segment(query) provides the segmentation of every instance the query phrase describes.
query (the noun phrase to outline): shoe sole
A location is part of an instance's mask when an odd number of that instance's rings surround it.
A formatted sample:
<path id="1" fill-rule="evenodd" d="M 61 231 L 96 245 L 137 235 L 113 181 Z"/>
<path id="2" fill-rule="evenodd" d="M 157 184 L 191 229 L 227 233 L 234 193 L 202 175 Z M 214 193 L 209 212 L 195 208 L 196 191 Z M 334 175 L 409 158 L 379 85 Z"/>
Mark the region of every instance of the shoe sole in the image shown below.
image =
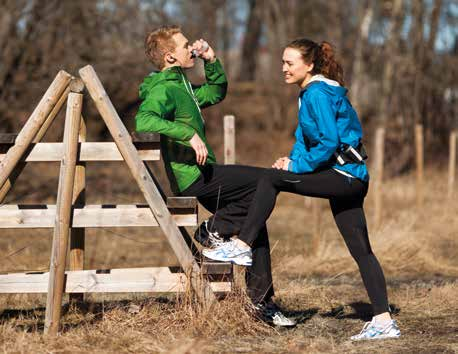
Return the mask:
<path id="1" fill-rule="evenodd" d="M 350 338 L 350 340 L 355 341 L 361 341 L 374 340 L 391 339 L 396 339 L 400 337 L 402 335 L 400 334 L 398 335 L 383 335 L 370 338 L 366 338 L 356 339 Z"/>
<path id="2" fill-rule="evenodd" d="M 206 257 L 210 259 L 222 262 L 229 262 L 233 264 L 244 266 L 250 266 L 252 265 L 252 261 L 248 262 L 243 260 L 235 259 L 230 259 L 219 257 L 213 256 L 209 256 L 203 252 L 202 254 Z"/>
<path id="3" fill-rule="evenodd" d="M 297 326 L 297 323 L 293 324 L 282 324 L 274 323 L 272 322 L 273 325 L 277 327 L 288 328 L 292 328 Z"/>

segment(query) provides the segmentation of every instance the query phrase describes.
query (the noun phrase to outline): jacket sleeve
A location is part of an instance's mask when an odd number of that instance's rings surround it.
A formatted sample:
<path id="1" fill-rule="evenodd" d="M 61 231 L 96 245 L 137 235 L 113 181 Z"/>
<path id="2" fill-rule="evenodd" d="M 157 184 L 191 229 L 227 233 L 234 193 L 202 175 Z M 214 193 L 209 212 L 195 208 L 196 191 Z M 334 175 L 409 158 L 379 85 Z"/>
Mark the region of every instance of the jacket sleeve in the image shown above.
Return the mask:
<path id="1" fill-rule="evenodd" d="M 198 86 L 193 86 L 193 89 L 198 101 L 200 107 L 203 108 L 213 105 L 220 102 L 225 98 L 227 90 L 227 79 L 224 70 L 220 61 L 217 58 L 216 61 L 212 63 L 206 62 L 204 65 L 205 74 L 207 82 L 202 85 Z"/>
<path id="2" fill-rule="evenodd" d="M 315 121 L 317 130 L 316 140 L 311 145 L 309 150 L 304 149 L 294 156 L 290 157 L 291 161 L 288 168 L 290 172 L 299 173 L 303 173 L 312 172 L 322 164 L 327 163 L 339 145 L 339 139 L 336 121 L 335 113 L 332 107 L 332 103 L 328 95 L 320 91 L 316 91 L 311 93 L 305 101 L 305 105 L 299 112 L 299 124 L 304 125 L 305 120 L 311 118 Z"/>
<path id="3" fill-rule="evenodd" d="M 138 132 L 156 132 L 167 136 L 176 140 L 187 141 L 191 139 L 195 133 L 193 128 L 185 124 L 173 121 L 175 110 L 175 102 L 173 98 L 169 96 L 164 88 L 153 89 L 148 94 L 146 98 L 141 104 L 135 118 L 136 130 Z"/>

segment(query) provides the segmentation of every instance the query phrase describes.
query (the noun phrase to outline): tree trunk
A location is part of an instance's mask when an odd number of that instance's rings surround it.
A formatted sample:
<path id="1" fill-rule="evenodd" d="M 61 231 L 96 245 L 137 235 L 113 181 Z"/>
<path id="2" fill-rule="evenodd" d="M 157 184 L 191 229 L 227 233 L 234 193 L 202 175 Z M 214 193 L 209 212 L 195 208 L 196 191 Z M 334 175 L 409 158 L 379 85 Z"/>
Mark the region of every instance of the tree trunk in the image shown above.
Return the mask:
<path id="1" fill-rule="evenodd" d="M 354 51 L 355 53 L 352 68 L 352 81 L 350 93 L 352 103 L 358 112 L 360 111 L 361 105 L 361 89 L 364 73 L 365 72 L 363 56 L 365 48 L 368 39 L 370 27 L 372 22 L 374 1 L 372 0 L 367 0 L 361 8 L 361 20 L 359 24 L 359 28 Z"/>
<path id="2" fill-rule="evenodd" d="M 243 43 L 240 63 L 239 78 L 240 81 L 252 81 L 255 79 L 256 67 L 258 56 L 257 54 L 260 42 L 262 23 L 262 19 L 261 12 L 263 4 L 261 0 L 249 0 L 249 6 L 250 6 L 247 25 L 246 26 L 245 36 Z"/>
<path id="3" fill-rule="evenodd" d="M 397 55 L 404 16 L 404 0 L 393 0 L 390 28 L 388 34 L 386 41 L 384 53 L 385 63 L 382 80 L 382 85 L 378 121 L 378 126 L 385 126 L 389 115 L 390 114 L 389 107 L 393 83 L 394 68 L 397 61 Z"/>

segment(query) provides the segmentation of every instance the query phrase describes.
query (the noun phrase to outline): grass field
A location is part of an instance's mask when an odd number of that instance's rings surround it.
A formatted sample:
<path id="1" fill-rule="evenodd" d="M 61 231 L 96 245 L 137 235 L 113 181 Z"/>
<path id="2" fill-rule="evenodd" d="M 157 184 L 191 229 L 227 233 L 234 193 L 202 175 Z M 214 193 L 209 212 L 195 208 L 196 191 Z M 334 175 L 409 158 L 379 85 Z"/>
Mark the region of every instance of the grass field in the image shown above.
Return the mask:
<path id="1" fill-rule="evenodd" d="M 426 173 L 424 206 L 420 211 L 415 208 L 415 180 L 413 175 L 389 179 L 384 186 L 383 225 L 375 231 L 371 225 L 373 200 L 370 193 L 365 202 L 372 246 L 384 269 L 388 284 L 389 298 L 403 334 L 402 339 L 371 343 L 353 343 L 348 340 L 349 336 L 358 332 L 370 315 L 370 307 L 356 267 L 339 235 L 326 202 L 322 202 L 321 234 L 318 249 L 312 255 L 311 246 L 312 214 L 303 197 L 280 194 L 276 208 L 269 222 L 276 301 L 300 323 L 295 329 L 279 330 L 253 320 L 243 308 L 244 297 L 234 294 L 219 302 L 210 314 L 202 310 L 187 296 L 150 297 L 146 294 L 122 295 L 91 295 L 83 306 L 67 308 L 63 318 L 64 331 L 55 341 L 43 335 L 45 295 L 0 295 L 0 351 L 7 353 L 66 353 L 75 352 L 98 353 L 340 353 L 455 353 L 458 348 L 458 202 L 446 200 L 446 172 L 430 168 Z M 161 233 L 155 229 L 87 230 L 86 265 L 87 269 L 174 265 L 178 263 Z M 0 272 L 48 269 L 52 232 L 48 230 L 8 231 L 2 230 Z M 88 203 L 138 202 L 143 199 L 131 182 L 127 170 L 118 170 L 111 164 L 96 173 L 88 169 Z M 37 202 L 54 203 L 58 172 L 38 166 L 34 169 L 26 169 L 10 199 L 10 203 Z M 207 215 L 203 210 L 199 216 L 203 218 Z"/>

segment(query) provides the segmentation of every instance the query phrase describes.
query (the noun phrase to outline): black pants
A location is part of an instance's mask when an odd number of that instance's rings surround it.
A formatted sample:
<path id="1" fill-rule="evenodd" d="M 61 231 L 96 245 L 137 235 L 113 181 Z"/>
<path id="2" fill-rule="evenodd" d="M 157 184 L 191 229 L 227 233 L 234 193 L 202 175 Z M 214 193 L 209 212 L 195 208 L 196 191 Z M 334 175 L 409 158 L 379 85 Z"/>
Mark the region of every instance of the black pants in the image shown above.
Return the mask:
<path id="1" fill-rule="evenodd" d="M 210 231 L 217 231 L 221 236 L 229 237 L 239 234 L 242 227 L 245 223 L 249 208 L 257 188 L 259 178 L 264 175 L 265 169 L 253 167 L 234 165 L 219 165 L 215 164 L 205 166 L 199 179 L 180 194 L 184 196 L 195 196 L 202 205 L 214 215 L 209 220 Z M 267 229 L 265 223 L 258 227 L 252 244 L 253 262 L 251 267 L 247 267 L 246 274 L 247 291 L 249 296 L 254 303 L 269 300 L 274 294 L 271 271 L 270 249 Z"/>
<path id="2" fill-rule="evenodd" d="M 371 250 L 363 207 L 363 204 L 369 185 L 357 179 L 345 176 L 332 169 L 306 174 L 295 174 L 287 171 L 272 169 L 267 169 L 258 183 L 258 187 L 246 221 L 239 236 L 240 239 L 249 244 L 256 243 L 257 235 L 269 217 L 274 207 L 277 195 L 281 191 L 313 197 L 329 199 L 332 212 L 338 228 L 351 254 L 357 263 L 365 286 L 373 307 L 375 315 L 389 311 L 385 279 L 383 272 L 377 259 Z"/>

